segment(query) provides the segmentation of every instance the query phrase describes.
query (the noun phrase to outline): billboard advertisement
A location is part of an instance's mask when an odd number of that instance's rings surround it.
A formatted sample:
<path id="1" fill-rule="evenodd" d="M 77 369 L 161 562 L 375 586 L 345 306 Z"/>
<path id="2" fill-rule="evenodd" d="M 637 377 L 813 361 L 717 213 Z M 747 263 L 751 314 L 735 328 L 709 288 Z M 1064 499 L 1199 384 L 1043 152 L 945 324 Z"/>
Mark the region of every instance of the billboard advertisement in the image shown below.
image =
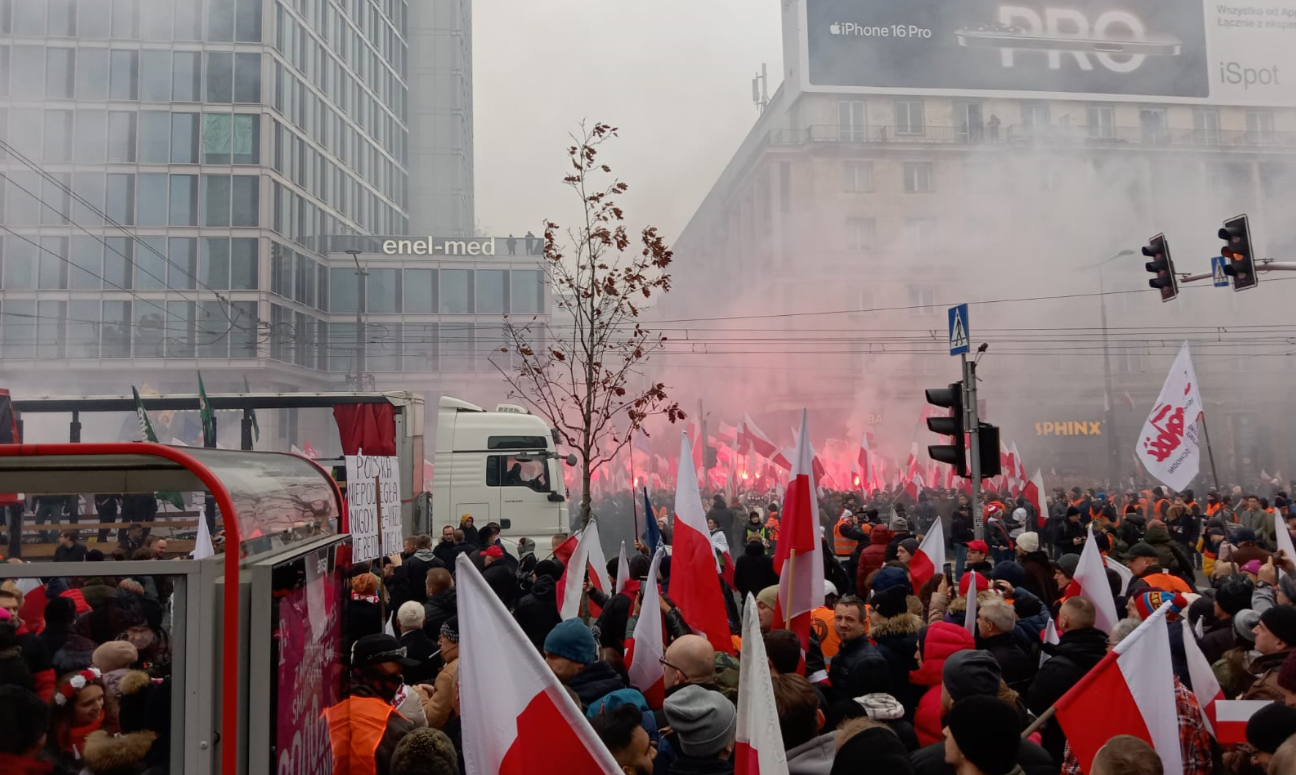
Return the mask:
<path id="1" fill-rule="evenodd" d="M 997 94 L 1013 97 L 1064 98 L 1077 94 L 1098 95 L 1109 99 L 1241 105 L 1296 105 L 1296 5 L 1288 0 L 1255 0 L 1244 5 L 1203 0 L 855 0 L 803 0 L 800 24 L 802 88 L 807 91 L 920 93 L 927 91 Z"/>

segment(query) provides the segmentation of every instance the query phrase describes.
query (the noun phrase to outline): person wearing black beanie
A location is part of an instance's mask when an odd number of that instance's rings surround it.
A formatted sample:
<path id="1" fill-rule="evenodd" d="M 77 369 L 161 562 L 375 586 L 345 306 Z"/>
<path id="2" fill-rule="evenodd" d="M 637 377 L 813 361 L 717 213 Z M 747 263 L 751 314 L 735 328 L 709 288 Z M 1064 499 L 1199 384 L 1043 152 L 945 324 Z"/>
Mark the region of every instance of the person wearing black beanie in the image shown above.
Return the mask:
<path id="1" fill-rule="evenodd" d="M 1278 685 L 1279 670 L 1296 643 L 1296 608 L 1288 606 L 1275 606 L 1264 611 L 1254 629 L 1255 649 L 1261 654 L 1252 661 L 1249 669 L 1252 674 L 1258 676 L 1241 698 L 1247 700 L 1284 700 L 1285 694 Z"/>
<path id="2" fill-rule="evenodd" d="M 1008 775 L 1016 768 L 1020 742 L 1020 718 L 1013 707 L 998 698 L 975 694 L 956 703 L 944 717 L 945 761 L 963 775 Z M 969 771 L 967 764 L 975 769 Z"/>
<path id="3" fill-rule="evenodd" d="M 855 719 L 845 724 L 839 734 L 845 739 L 840 745 L 833 760 L 830 775 L 913 775 L 914 770 L 908 753 L 897 735 L 885 726 L 865 719 Z"/>
<path id="4" fill-rule="evenodd" d="M 1296 734 L 1296 710 L 1276 702 L 1262 708 L 1254 713 L 1248 721 L 1246 727 L 1246 742 L 1255 750 L 1251 755 L 1251 763 L 1263 769 L 1267 768 L 1273 755 L 1286 740 Z"/>

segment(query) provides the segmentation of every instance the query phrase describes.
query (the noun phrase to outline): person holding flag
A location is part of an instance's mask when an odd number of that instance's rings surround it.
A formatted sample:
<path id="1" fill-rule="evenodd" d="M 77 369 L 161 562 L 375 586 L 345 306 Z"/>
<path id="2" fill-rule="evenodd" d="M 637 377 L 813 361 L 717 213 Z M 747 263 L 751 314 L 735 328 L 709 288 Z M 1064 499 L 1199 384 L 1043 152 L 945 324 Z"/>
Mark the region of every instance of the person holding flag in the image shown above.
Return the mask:
<path id="1" fill-rule="evenodd" d="M 823 546 L 819 533 L 818 499 L 814 494 L 813 476 L 807 412 L 803 409 L 796 453 L 784 502 L 785 509 L 775 555 L 775 570 L 779 575 L 778 606 L 783 626 L 796 633 L 804 651 L 809 650 L 813 611 L 821 605 L 824 585 Z"/>

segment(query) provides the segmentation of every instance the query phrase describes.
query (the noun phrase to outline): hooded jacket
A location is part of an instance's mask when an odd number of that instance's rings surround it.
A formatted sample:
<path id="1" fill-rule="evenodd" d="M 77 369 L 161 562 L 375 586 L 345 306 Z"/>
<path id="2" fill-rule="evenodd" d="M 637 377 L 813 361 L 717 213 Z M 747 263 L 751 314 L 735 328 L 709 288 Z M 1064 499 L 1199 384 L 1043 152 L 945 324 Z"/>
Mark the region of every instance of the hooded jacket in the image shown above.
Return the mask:
<path id="1" fill-rule="evenodd" d="M 1154 525 L 1146 530 L 1143 541 L 1153 547 L 1157 554 L 1158 564 L 1173 574 L 1178 575 L 1182 569 L 1179 559 L 1180 552 L 1176 552 L 1177 547 L 1166 528 L 1159 525 Z"/>
<path id="2" fill-rule="evenodd" d="M 532 591 L 520 600 L 514 612 L 514 617 L 536 649 L 542 652 L 545 639 L 554 628 L 562 621 L 556 598 L 556 588 L 554 579 L 546 574 L 537 578 L 532 587 Z"/>
<path id="3" fill-rule="evenodd" d="M 991 655 L 999 665 L 1003 681 L 1012 689 L 1020 694 L 1025 694 L 1036 674 L 1039 664 L 1038 657 L 1031 654 L 1023 647 L 1014 632 L 1000 634 L 984 639 L 978 639 L 977 648 L 985 651 Z"/>
<path id="4" fill-rule="evenodd" d="M 1044 649 L 1052 655 L 1040 668 L 1027 694 L 1026 701 L 1028 709 L 1038 716 L 1055 703 L 1107 654 L 1107 634 L 1095 628 L 1090 627 L 1068 631 L 1060 636 L 1058 645 L 1045 644 Z M 1062 761 L 1065 738 L 1059 725 L 1051 720 L 1043 729 L 1043 746 L 1058 761 Z"/>
<path id="5" fill-rule="evenodd" d="M 455 587 L 450 588 L 428 597 L 424 604 L 425 616 L 424 631 L 434 643 L 439 637 L 442 625 L 450 618 L 457 615 L 457 591 Z"/>
<path id="6" fill-rule="evenodd" d="M 153 743 L 158 738 L 154 731 L 143 730 L 121 735 L 110 735 L 102 729 L 91 733 L 86 739 L 83 754 L 83 761 L 86 768 L 95 775 L 131 775 L 142 772 L 146 769 L 146 758 Z"/>
<path id="7" fill-rule="evenodd" d="M 836 734 L 832 732 L 819 736 L 786 752 L 788 775 L 830 775 L 836 752 Z"/>
<path id="8" fill-rule="evenodd" d="M 917 668 L 915 660 L 918 636 L 924 624 L 919 616 L 905 612 L 872 627 L 871 631 L 877 650 L 886 660 L 891 682 L 892 694 L 906 708 L 906 720 L 913 720 L 921 691 L 909 683 L 909 673 Z"/>
<path id="9" fill-rule="evenodd" d="M 763 545 L 758 550 L 749 545 L 744 547 L 744 554 L 736 559 L 734 569 L 734 586 L 745 601 L 748 593 L 755 597 L 762 589 L 779 584 L 779 576 L 774 570 L 773 557 L 766 554 Z"/>
<path id="10" fill-rule="evenodd" d="M 923 639 L 923 654 L 921 667 L 909 673 L 909 683 L 917 689 L 925 688 L 914 715 L 914 724 L 920 746 L 927 746 L 943 740 L 941 713 L 942 674 L 946 659 L 958 651 L 974 649 L 975 645 L 972 635 L 964 628 L 943 622 L 929 626 Z"/>
<path id="11" fill-rule="evenodd" d="M 892 537 L 890 530 L 886 527 L 880 525 L 874 527 L 869 533 L 869 543 L 861 553 L 857 573 L 857 588 L 863 595 L 868 591 L 867 580 L 870 575 L 885 565 L 887 547 Z"/>
<path id="12" fill-rule="evenodd" d="M 627 688 L 624 678 L 607 662 L 597 661 L 585 668 L 567 682 L 567 687 L 576 694 L 584 711 L 592 704 L 609 693 Z"/>

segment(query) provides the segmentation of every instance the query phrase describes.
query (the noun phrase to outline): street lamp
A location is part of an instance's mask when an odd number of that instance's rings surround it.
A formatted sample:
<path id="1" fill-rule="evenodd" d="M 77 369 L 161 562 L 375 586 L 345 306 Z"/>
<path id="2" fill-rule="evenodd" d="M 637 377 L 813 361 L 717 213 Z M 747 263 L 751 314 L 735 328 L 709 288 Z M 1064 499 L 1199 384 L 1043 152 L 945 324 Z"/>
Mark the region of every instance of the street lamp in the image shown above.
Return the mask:
<path id="1" fill-rule="evenodd" d="M 1118 483 L 1119 473 L 1120 446 L 1114 420 L 1114 407 L 1112 399 L 1112 376 L 1110 360 L 1108 327 L 1103 270 L 1105 266 L 1117 260 L 1134 254 L 1134 250 L 1126 249 L 1093 266 L 1098 269 L 1100 304 L 1100 314 L 1103 342 L 1104 388 L 1104 407 L 1109 451 L 1108 472 L 1109 483 Z"/>
<path id="2" fill-rule="evenodd" d="M 366 368 L 365 359 L 366 353 L 365 330 L 363 314 L 367 307 L 366 287 L 364 279 L 369 273 L 361 267 L 358 257 L 361 251 L 353 248 L 344 251 L 354 259 L 355 267 L 357 300 L 356 305 L 356 344 L 354 361 L 356 390 L 365 390 L 366 378 Z"/>

